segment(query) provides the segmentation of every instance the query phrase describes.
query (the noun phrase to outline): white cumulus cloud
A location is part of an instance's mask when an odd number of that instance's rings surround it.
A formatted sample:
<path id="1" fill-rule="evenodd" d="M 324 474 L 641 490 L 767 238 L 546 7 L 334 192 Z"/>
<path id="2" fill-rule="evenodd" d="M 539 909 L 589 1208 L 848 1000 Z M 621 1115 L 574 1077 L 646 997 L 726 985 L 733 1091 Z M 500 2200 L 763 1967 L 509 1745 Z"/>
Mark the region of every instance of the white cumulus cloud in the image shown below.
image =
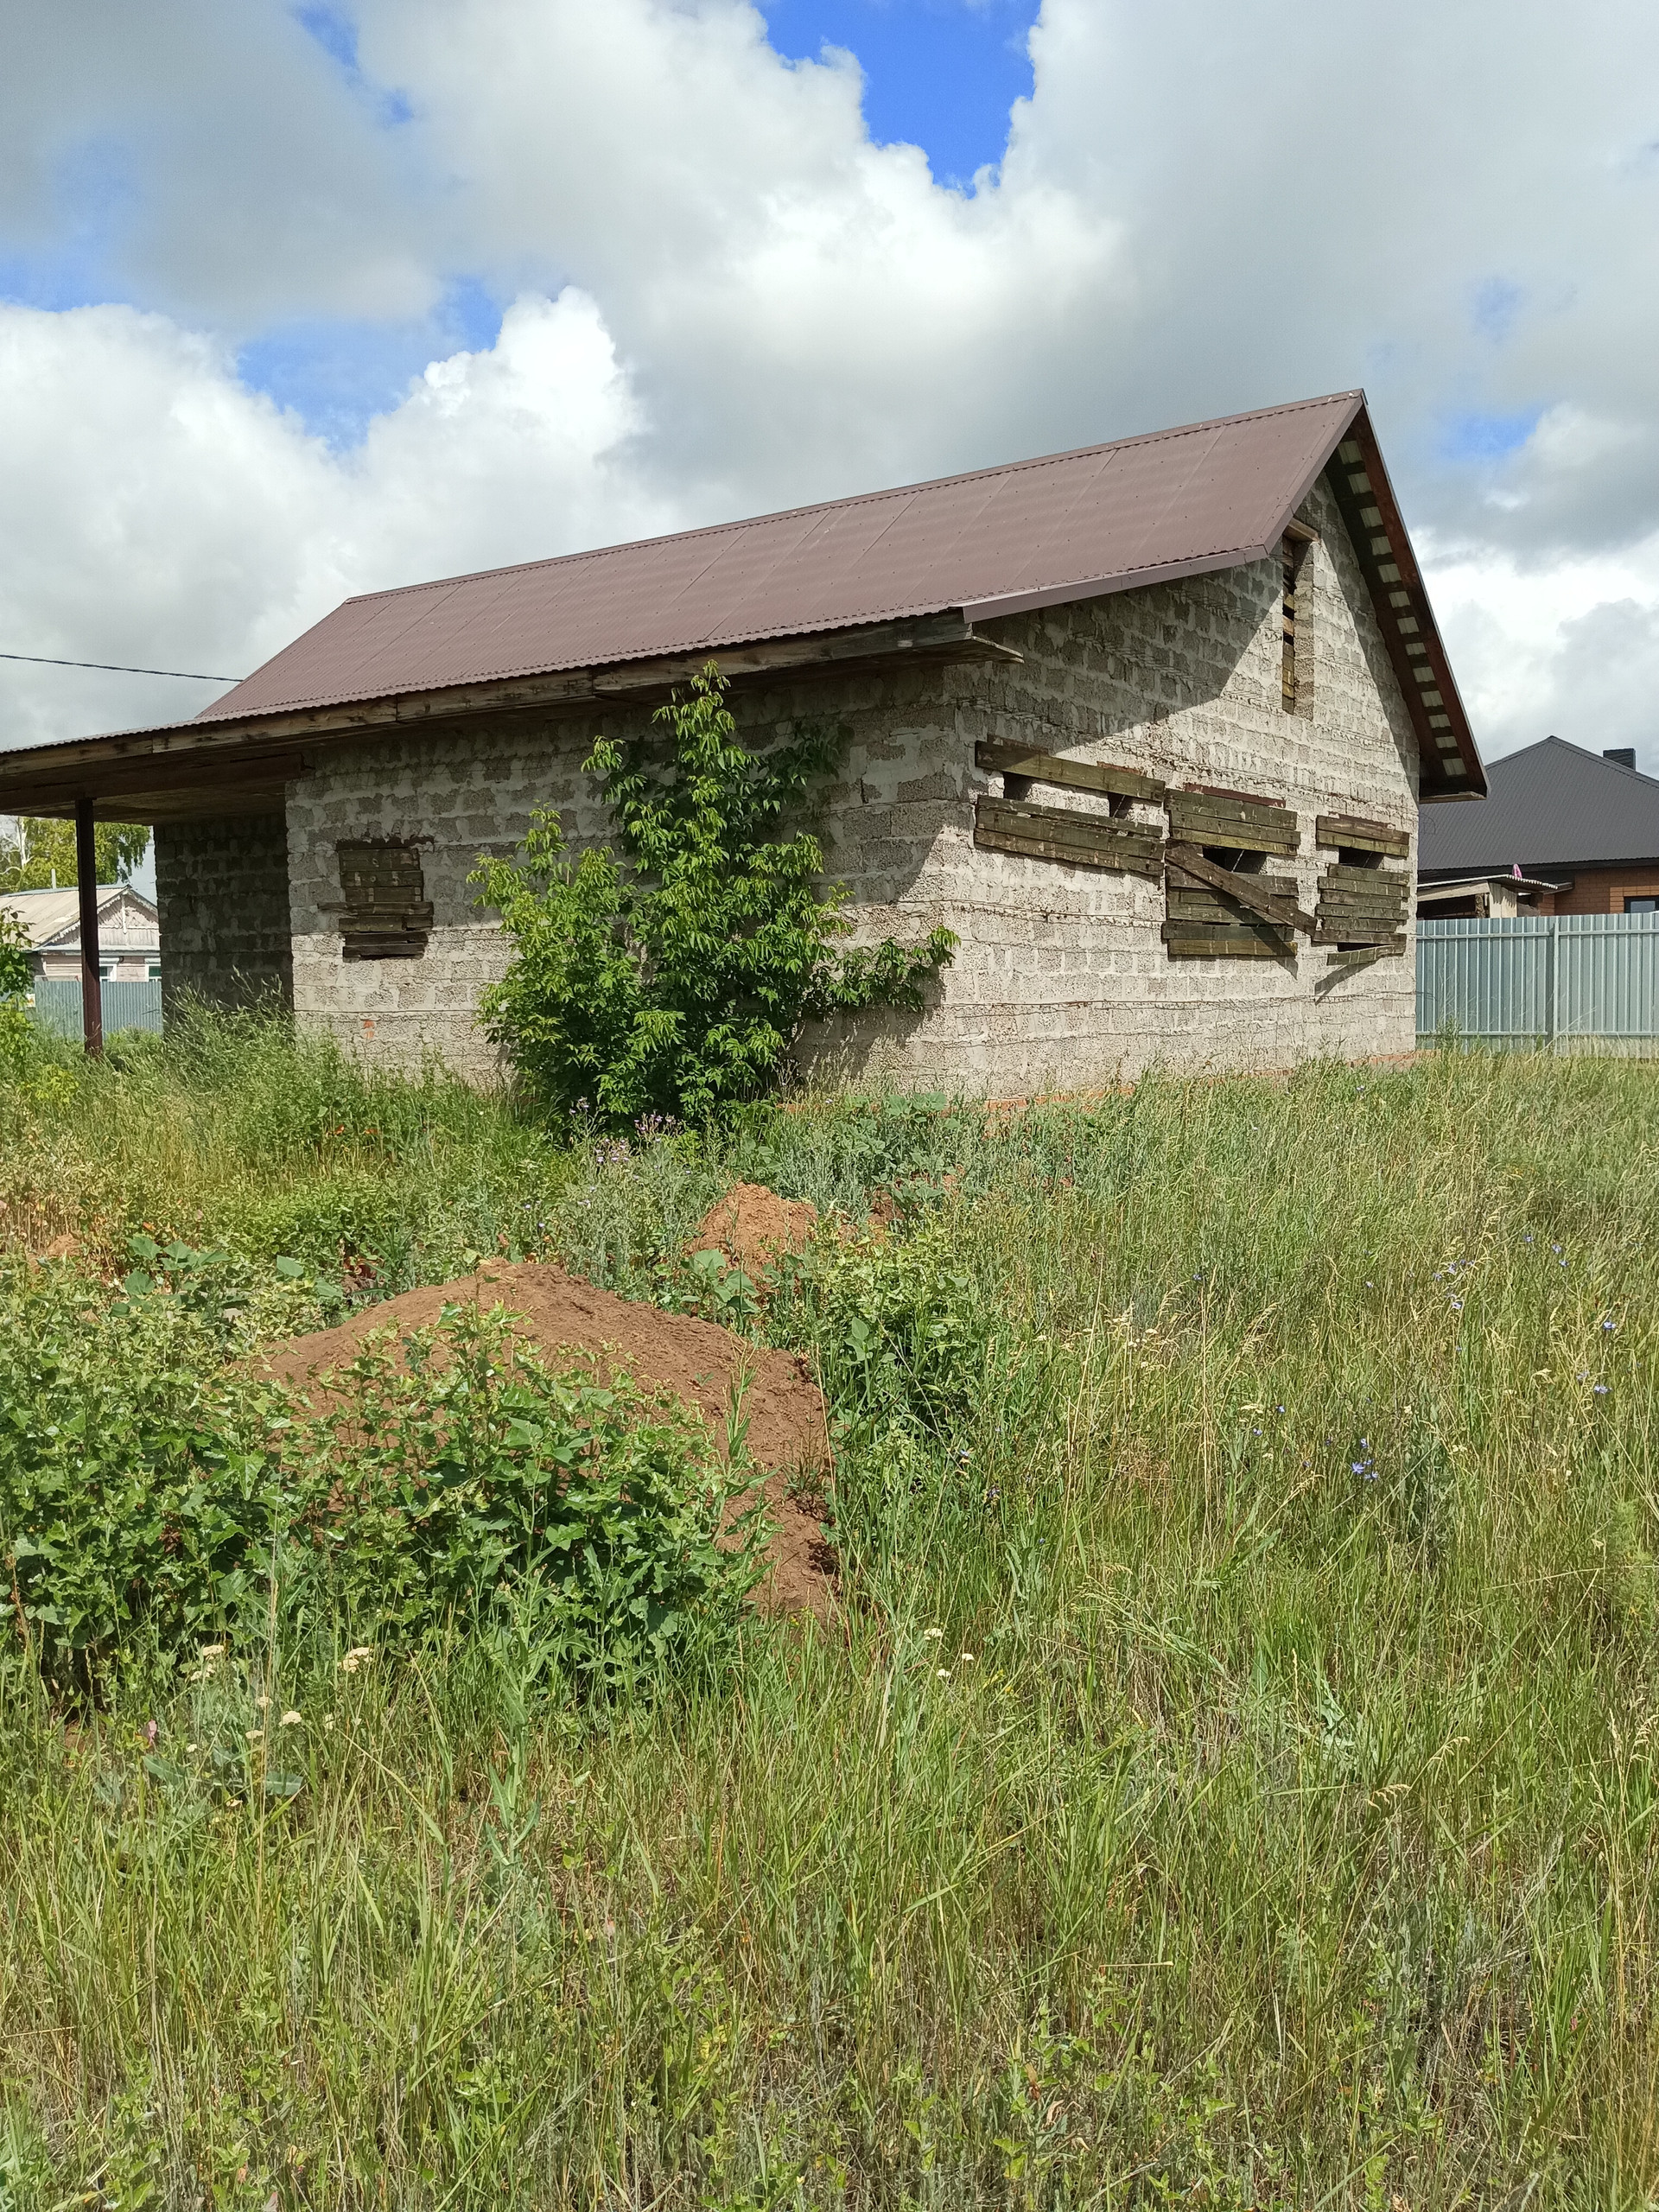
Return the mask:
<path id="1" fill-rule="evenodd" d="M 1586 744 L 1651 742 L 1659 577 L 1659 13 L 1630 0 L 1568 13 L 1541 0 L 1294 9 L 1283 1 L 1045 0 L 1030 39 L 1036 89 L 1014 107 L 1005 154 L 967 193 L 939 186 L 919 148 L 871 143 L 852 57 L 785 61 L 748 0 L 373 0 L 301 11 L 271 0 L 67 0 L 46 32 L 25 25 L 0 88 L 0 268 L 22 270 L 0 316 L 0 646 L 239 672 L 346 594 L 1065 447 L 1363 382 L 1445 615 L 1464 690 L 1489 753 L 1557 730 Z M 440 343 L 344 450 L 248 385 L 238 350 L 263 333 L 419 327 L 462 282 L 512 302 L 489 344 Z M 13 670 L 0 679 L 0 742 L 176 714 L 207 695 L 184 686 Z M 77 286 L 111 303 L 62 308 L 52 291 Z"/>

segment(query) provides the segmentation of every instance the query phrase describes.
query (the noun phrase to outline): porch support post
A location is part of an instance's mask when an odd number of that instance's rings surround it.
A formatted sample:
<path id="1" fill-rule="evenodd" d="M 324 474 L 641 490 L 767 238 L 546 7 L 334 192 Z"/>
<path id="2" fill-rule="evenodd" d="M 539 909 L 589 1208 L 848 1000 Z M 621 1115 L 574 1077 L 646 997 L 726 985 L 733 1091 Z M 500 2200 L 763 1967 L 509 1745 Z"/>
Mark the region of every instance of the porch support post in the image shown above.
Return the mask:
<path id="1" fill-rule="evenodd" d="M 77 798 L 75 816 L 84 1039 L 86 1053 L 96 1057 L 103 1052 L 103 1039 L 96 848 L 94 830 L 94 801 L 90 798 Z"/>

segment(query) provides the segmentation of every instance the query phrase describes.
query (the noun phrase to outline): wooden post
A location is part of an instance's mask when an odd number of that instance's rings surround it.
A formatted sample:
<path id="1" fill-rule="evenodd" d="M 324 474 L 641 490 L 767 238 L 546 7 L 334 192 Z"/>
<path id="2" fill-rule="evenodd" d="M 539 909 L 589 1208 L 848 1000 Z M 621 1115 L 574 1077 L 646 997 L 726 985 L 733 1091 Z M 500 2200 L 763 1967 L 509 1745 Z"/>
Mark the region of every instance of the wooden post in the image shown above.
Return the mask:
<path id="1" fill-rule="evenodd" d="M 75 823 L 85 1050 L 89 1055 L 102 1055 L 103 1032 L 99 930 L 97 866 L 94 826 L 94 802 L 88 798 L 76 800 Z"/>

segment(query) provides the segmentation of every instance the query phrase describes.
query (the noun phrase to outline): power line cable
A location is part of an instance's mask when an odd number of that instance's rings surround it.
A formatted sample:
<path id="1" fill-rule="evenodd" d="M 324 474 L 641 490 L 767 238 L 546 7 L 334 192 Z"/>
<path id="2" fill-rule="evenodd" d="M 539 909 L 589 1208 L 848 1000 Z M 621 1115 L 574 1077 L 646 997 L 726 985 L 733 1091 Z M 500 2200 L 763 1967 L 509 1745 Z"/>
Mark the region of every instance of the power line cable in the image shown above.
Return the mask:
<path id="1" fill-rule="evenodd" d="M 4 660 L 116 672 L 137 673 L 193 680 L 234 683 L 246 679 L 223 676 L 105 664 L 0 652 L 0 660 Z"/>

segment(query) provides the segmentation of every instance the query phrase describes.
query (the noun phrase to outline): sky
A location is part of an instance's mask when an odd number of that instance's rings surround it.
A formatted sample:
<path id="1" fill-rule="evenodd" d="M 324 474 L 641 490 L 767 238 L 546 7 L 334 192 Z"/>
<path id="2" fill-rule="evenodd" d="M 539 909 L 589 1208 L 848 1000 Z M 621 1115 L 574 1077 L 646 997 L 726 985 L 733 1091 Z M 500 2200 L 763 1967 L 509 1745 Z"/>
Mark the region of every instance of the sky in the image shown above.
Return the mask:
<path id="1" fill-rule="evenodd" d="M 239 677 L 351 593 L 690 526 L 1363 385 L 1487 758 L 1556 733 L 1589 748 L 1628 745 L 1659 772 L 1659 10 L 1630 0 L 1288 4 L 1272 0 L 0 0 L 0 650 Z M 0 747 L 178 719 L 224 685 L 0 663 Z"/>

